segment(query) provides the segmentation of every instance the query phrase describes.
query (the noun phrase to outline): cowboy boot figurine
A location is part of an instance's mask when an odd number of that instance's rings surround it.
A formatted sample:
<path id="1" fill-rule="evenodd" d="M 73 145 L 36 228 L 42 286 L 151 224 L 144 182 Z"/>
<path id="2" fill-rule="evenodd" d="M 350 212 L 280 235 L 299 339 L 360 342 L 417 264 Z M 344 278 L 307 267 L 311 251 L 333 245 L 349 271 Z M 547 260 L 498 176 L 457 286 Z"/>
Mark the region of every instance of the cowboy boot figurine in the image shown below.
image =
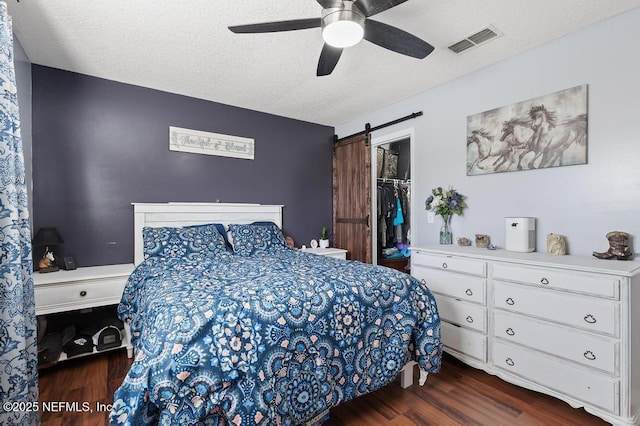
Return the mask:
<path id="1" fill-rule="evenodd" d="M 599 253 L 600 252 L 593 252 L 593 256 L 600 259 L 607 259 L 628 260 L 633 258 L 634 254 L 630 247 L 630 236 L 628 233 L 620 231 L 612 231 L 607 234 L 606 237 L 609 241 L 610 246 L 608 251 Z"/>

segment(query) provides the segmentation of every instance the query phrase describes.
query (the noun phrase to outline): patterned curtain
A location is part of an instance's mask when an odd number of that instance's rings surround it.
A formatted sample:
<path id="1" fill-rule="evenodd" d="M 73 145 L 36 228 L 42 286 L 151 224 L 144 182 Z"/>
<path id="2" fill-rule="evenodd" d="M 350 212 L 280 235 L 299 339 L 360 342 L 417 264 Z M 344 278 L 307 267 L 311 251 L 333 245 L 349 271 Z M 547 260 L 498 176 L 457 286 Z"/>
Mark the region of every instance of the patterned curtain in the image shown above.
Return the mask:
<path id="1" fill-rule="evenodd" d="M 34 295 L 32 273 L 31 238 L 25 179 L 25 172 L 19 118 L 13 52 L 13 36 L 11 19 L 8 13 L 6 3 L 0 1 L 0 237 L 0 403 L 0 425 L 32 425 L 40 423 L 38 413 L 34 408 L 38 397 L 37 340 Z"/>

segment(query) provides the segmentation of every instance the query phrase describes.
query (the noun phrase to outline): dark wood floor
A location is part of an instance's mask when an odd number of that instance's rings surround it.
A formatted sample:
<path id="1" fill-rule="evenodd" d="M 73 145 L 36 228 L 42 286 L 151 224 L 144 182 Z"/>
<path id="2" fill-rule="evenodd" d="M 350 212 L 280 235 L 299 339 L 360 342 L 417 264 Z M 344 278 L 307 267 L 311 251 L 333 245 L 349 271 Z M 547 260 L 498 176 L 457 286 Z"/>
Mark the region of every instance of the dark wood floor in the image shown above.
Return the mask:
<path id="1" fill-rule="evenodd" d="M 571 425 L 602 425 L 606 423 L 580 409 L 574 409 L 557 399 L 511 385 L 496 377 L 470 367 L 449 356 L 445 356 L 441 373 L 430 375 L 424 387 L 414 386 L 402 390 L 397 382 L 371 394 L 348 402 L 332 410 L 330 419 L 326 426 L 345 425 Z M 90 357 L 68 361 L 40 371 L 40 402 L 78 402 L 78 412 L 70 412 L 65 409 L 41 412 L 42 425 L 107 425 L 107 413 L 99 411 L 112 403 L 114 391 L 120 384 L 131 362 L 126 356 L 126 351 L 119 350 Z M 86 405 L 91 411 L 81 412 Z"/>

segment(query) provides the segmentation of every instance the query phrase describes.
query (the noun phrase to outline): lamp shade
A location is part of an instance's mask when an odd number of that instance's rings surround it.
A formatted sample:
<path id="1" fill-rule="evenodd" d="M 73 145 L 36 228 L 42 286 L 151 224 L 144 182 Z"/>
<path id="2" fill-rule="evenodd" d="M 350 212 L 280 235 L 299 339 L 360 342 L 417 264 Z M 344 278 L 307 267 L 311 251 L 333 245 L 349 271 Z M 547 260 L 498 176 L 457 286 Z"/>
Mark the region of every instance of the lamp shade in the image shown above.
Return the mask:
<path id="1" fill-rule="evenodd" d="M 64 243 L 64 241 L 55 227 L 43 227 L 38 229 L 32 241 L 34 246 L 53 246 L 59 244 Z"/>

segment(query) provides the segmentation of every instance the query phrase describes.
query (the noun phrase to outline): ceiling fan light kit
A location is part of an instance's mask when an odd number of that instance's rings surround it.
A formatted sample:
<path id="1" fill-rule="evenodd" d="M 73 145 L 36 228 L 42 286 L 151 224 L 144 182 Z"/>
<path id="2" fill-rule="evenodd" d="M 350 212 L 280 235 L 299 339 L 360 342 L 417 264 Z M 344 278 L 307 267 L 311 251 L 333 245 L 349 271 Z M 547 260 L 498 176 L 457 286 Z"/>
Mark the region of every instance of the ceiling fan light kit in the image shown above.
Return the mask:
<path id="1" fill-rule="evenodd" d="M 429 55 L 434 49 L 430 44 L 419 38 L 396 27 L 371 19 L 370 17 L 408 1 L 406 0 L 316 0 L 323 8 L 320 19 L 314 18 L 299 19 L 243 25 L 230 26 L 229 30 L 235 33 L 263 33 L 301 30 L 321 27 L 324 44 L 321 52 L 316 75 L 323 76 L 331 74 L 336 66 L 344 48 L 353 46 L 363 39 L 384 48 L 397 53 L 415 58 L 422 59 Z"/>
<path id="2" fill-rule="evenodd" d="M 333 8 L 323 10 L 322 19 L 322 36 L 324 41 L 331 46 L 338 48 L 345 48 L 353 46 L 360 42 L 364 35 L 365 16 L 349 1 L 344 1 L 344 8 Z"/>

